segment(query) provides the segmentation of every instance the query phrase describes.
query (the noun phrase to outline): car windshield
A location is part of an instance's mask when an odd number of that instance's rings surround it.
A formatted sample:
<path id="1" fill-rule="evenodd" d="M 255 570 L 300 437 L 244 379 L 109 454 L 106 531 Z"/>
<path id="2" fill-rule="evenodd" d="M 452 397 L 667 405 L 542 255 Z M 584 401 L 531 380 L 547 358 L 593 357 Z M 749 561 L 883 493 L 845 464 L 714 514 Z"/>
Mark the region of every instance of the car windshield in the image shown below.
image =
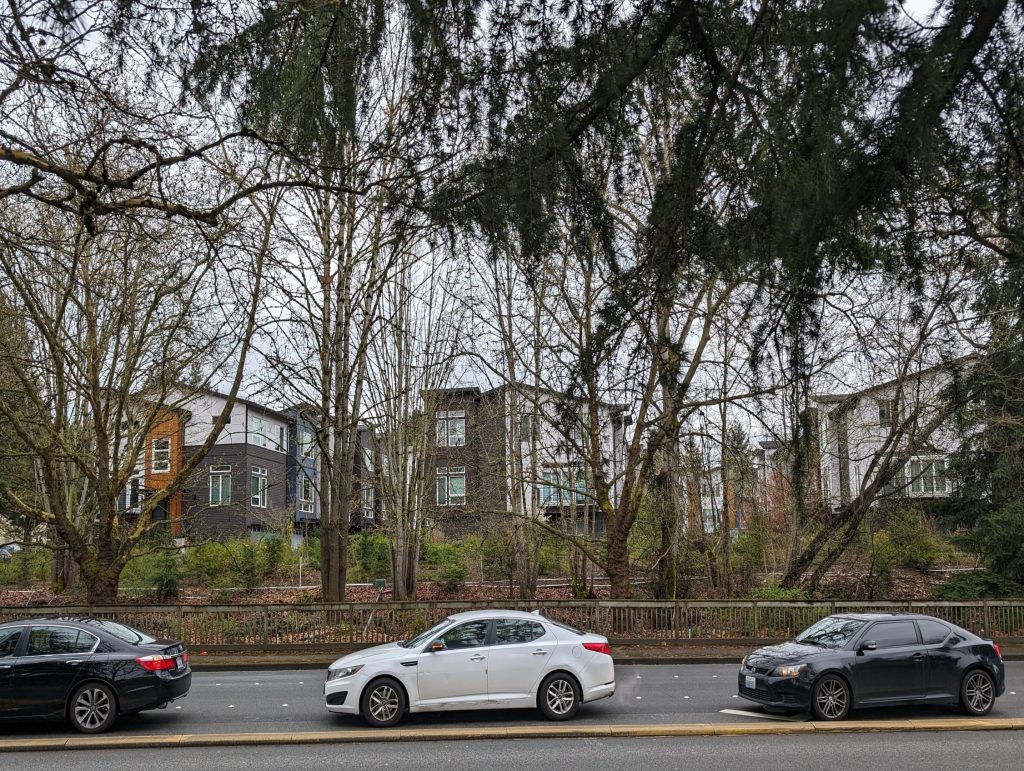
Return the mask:
<path id="1" fill-rule="evenodd" d="M 429 639 L 451 624 L 453 619 L 447 618 L 440 623 L 409 640 L 402 643 L 403 647 L 414 648 L 425 643 Z"/>
<path id="2" fill-rule="evenodd" d="M 835 649 L 844 647 L 865 624 L 865 621 L 843 617 L 832 616 L 821 620 L 802 632 L 796 638 L 796 642 L 806 644 Z"/>

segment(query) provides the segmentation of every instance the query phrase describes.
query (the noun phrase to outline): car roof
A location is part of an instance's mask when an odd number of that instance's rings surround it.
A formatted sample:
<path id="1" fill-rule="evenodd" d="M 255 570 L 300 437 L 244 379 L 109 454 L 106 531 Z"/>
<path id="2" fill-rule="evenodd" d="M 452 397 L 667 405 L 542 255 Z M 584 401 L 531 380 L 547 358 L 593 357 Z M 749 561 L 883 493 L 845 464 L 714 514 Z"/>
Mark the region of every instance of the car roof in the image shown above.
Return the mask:
<path id="1" fill-rule="evenodd" d="M 515 618 L 533 620 L 537 620 L 543 617 L 538 613 L 507 609 L 488 609 L 484 610 L 467 611 L 453 614 L 448 617 L 455 621 L 461 622 L 482 619 L 490 619 L 498 617 L 503 618 Z"/>
<path id="2" fill-rule="evenodd" d="M 0 628 L 15 626 L 19 626 L 47 624 L 54 624 L 79 628 L 86 630 L 97 628 L 99 622 L 107 622 L 111 620 L 107 619 L 99 619 L 80 617 L 54 617 L 34 617 L 21 619 L 0 623 Z"/>

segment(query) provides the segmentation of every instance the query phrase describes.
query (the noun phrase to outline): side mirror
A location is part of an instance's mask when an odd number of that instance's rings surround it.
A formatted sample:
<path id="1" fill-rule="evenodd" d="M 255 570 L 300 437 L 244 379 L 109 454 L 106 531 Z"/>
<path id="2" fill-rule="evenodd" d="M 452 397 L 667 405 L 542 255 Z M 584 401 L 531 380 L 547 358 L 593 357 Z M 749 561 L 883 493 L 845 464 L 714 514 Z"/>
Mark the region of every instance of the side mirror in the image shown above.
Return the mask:
<path id="1" fill-rule="evenodd" d="M 875 651 L 877 648 L 876 642 L 872 640 L 861 642 L 859 647 L 859 651 Z"/>
<path id="2" fill-rule="evenodd" d="M 443 640 L 438 639 L 431 644 L 430 649 L 433 652 L 437 652 L 442 651 L 446 649 L 445 642 L 444 644 Z"/>

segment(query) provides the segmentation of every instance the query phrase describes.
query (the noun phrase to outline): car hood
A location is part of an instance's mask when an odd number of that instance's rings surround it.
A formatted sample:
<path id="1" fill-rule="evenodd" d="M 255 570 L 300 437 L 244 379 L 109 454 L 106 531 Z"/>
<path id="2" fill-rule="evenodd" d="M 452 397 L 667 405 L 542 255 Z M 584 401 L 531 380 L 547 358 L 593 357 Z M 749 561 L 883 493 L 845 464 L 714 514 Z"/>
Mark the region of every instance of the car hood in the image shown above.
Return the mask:
<path id="1" fill-rule="evenodd" d="M 397 642 L 393 642 L 368 648 L 343 656 L 332 663 L 329 668 L 338 668 L 344 666 L 352 666 L 358 664 L 364 664 L 372 660 L 400 657 L 406 655 L 416 655 L 417 652 L 400 646 Z"/>
<path id="2" fill-rule="evenodd" d="M 759 668 L 772 667 L 794 662 L 810 660 L 835 652 L 829 649 L 792 642 L 787 642 L 781 644 L 760 648 L 747 656 L 748 665 Z"/>

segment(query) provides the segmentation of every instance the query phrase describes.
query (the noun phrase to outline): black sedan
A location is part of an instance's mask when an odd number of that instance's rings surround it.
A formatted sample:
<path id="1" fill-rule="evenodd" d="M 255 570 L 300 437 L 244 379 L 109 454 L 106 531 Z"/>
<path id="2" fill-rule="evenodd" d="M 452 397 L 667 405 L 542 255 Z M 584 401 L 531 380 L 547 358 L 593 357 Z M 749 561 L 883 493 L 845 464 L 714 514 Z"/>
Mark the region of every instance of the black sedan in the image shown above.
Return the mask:
<path id="1" fill-rule="evenodd" d="M 854 708 L 927 703 L 957 703 L 970 715 L 986 715 L 992 708 L 996 697 L 1004 694 L 1005 670 L 998 646 L 944 620 L 917 614 L 848 614 L 826 617 L 798 635 L 794 641 L 759 649 L 744 658 L 739 673 L 739 696 L 769 707 L 786 711 L 811 711 L 818 720 L 841 720 Z"/>
<path id="2" fill-rule="evenodd" d="M 119 715 L 166 707 L 169 702 L 187 696 L 192 675 L 183 643 L 156 639 L 130 627 L 107 620 L 77 618 L 25 619 L 0 625 L 0 719 L 65 718 L 81 733 L 98 733 L 110 728 Z"/>

